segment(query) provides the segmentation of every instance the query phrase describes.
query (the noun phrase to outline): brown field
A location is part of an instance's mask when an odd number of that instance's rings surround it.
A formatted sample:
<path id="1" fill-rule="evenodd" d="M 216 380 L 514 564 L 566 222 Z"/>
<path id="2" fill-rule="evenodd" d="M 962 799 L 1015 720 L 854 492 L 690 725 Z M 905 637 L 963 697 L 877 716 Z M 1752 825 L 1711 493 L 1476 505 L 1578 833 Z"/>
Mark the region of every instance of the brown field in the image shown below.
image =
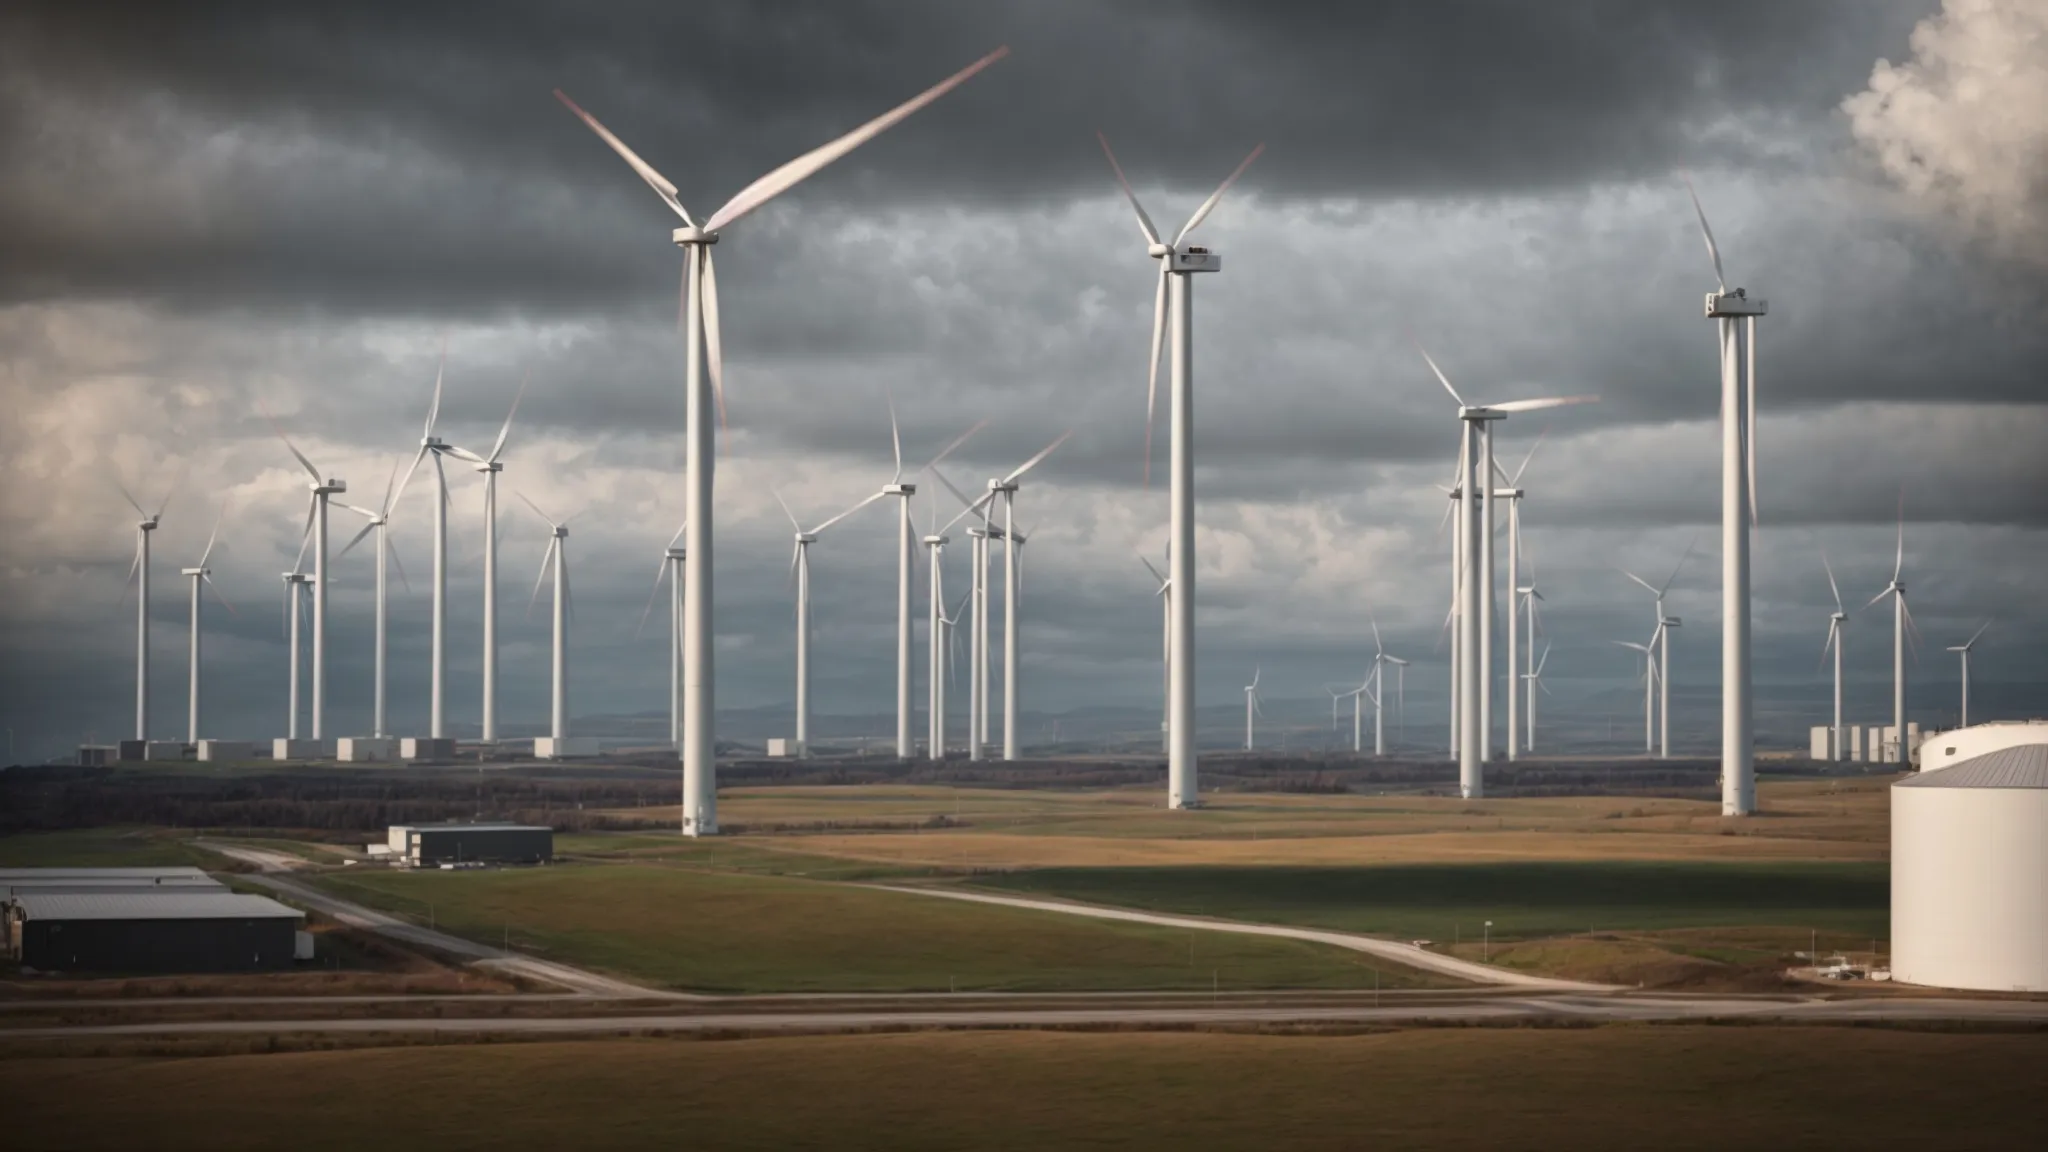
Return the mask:
<path id="1" fill-rule="evenodd" d="M 1150 791 L 1038 792 L 906 787 L 735 789 L 721 796 L 721 819 L 748 828 L 748 844 L 890 865 L 954 868 L 1208 864 L 1318 865 L 1576 860 L 1883 860 L 1889 849 L 1889 779 L 1771 782 L 1761 786 L 1761 817 L 1726 821 L 1713 803 L 1678 799 L 1526 798 L 1478 801 L 1412 796 L 1213 795 L 1200 813 L 1166 812 Z M 649 808 L 613 813 L 667 823 L 675 810 Z"/>
<path id="2" fill-rule="evenodd" d="M 1432 1149 L 2033 1148 L 2048 1117 L 2037 1084 L 2048 1035 L 1935 1033 L 1866 1029 L 1671 1026 L 1570 1029 L 1442 1029 L 1341 1037 L 1207 1033 L 925 1033 L 713 1041 L 647 1040 L 408 1047 L 210 1057 L 0 1060 L 9 1148 L 399 1149 L 638 1148 L 1147 1148 Z"/>

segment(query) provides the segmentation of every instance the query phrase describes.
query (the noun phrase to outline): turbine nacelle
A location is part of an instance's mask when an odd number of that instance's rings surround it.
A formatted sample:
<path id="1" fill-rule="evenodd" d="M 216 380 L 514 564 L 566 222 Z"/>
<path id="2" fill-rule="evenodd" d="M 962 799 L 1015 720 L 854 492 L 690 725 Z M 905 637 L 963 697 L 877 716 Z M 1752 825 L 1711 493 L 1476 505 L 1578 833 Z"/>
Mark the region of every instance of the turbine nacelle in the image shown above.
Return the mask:
<path id="1" fill-rule="evenodd" d="M 203 567 L 181 569 L 181 575 L 188 577 L 205 577 L 210 573 L 210 569 Z"/>
<path id="2" fill-rule="evenodd" d="M 666 558 L 671 560 L 682 561 L 687 559 L 687 549 L 682 547 L 673 547 L 666 550 L 664 554 Z"/>
<path id="3" fill-rule="evenodd" d="M 503 471 L 503 463 L 498 461 L 485 461 L 485 462 L 473 465 L 473 470 L 479 473 L 495 473 Z"/>
<path id="4" fill-rule="evenodd" d="M 887 495 L 907 497 L 913 496 L 918 489 L 915 484 L 897 482 L 886 485 L 882 488 L 882 492 Z"/>
<path id="5" fill-rule="evenodd" d="M 159 517 L 152 516 L 138 522 L 138 526 L 140 530 L 146 532 L 155 530 L 159 525 Z"/>
<path id="6" fill-rule="evenodd" d="M 1179 273 L 1216 272 L 1221 270 L 1221 254 L 1205 247 L 1191 246 L 1177 251 L 1170 251 L 1167 257 L 1167 271 Z"/>
<path id="7" fill-rule="evenodd" d="M 800 531 L 793 534 L 795 542 L 799 545 L 807 545 L 816 541 L 820 538 L 816 532 L 804 532 Z"/>
<path id="8" fill-rule="evenodd" d="M 346 493 L 348 489 L 345 480 L 330 478 L 322 482 L 308 484 L 309 491 L 317 495 L 333 495 Z"/>
<path id="9" fill-rule="evenodd" d="M 1765 315 L 1767 311 L 1767 301 L 1760 299 L 1748 299 L 1745 289 L 1738 288 L 1730 290 L 1705 294 L 1705 315 L 1709 318 L 1736 317 L 1752 317 Z"/>
<path id="10" fill-rule="evenodd" d="M 1485 407 L 1475 406 L 1461 406 L 1458 413 L 1458 419 L 1472 421 L 1488 421 L 1506 419 L 1506 413 Z"/>
<path id="11" fill-rule="evenodd" d="M 922 542 L 928 546 L 942 546 L 949 543 L 949 537 L 942 535 L 929 535 L 922 538 Z"/>
<path id="12" fill-rule="evenodd" d="M 282 574 L 282 581 L 287 584 L 306 584 L 311 582 L 312 578 L 309 574 L 298 572 L 287 572 Z"/>
<path id="13" fill-rule="evenodd" d="M 719 238 L 718 233 L 691 226 L 675 228 L 672 232 L 672 242 L 679 246 L 715 244 Z"/>

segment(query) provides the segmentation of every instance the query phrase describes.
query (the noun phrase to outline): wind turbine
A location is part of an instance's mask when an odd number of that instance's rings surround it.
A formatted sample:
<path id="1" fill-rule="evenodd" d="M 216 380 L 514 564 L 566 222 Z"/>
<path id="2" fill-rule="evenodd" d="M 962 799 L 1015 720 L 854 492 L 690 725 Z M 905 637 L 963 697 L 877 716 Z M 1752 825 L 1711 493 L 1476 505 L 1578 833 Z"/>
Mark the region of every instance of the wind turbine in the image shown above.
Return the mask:
<path id="1" fill-rule="evenodd" d="M 686 547 L 694 561 L 685 566 L 684 673 L 685 714 L 683 831 L 692 836 L 716 834 L 713 638 L 713 394 L 723 424 L 722 354 L 715 274 L 711 251 L 725 225 L 734 223 L 855 148 L 934 101 L 1008 53 L 1003 46 L 892 110 L 768 173 L 742 189 L 700 225 L 681 204 L 676 187 L 558 89 L 553 94 L 625 160 L 683 222 L 671 238 L 684 251 L 682 327 L 684 331 L 687 444 L 685 481 L 688 528 Z M 908 756 L 908 688 L 902 677 L 908 662 L 907 642 L 899 650 L 899 754 Z M 903 597 L 902 614 L 907 624 L 907 596 Z"/>
<path id="2" fill-rule="evenodd" d="M 1905 597 L 1905 587 L 1901 581 L 1903 562 L 1903 487 L 1899 502 L 1898 537 L 1894 574 L 1889 584 L 1864 607 L 1873 606 L 1889 595 L 1894 597 L 1894 680 L 1893 700 L 1895 749 L 1896 763 L 1909 765 L 1911 760 L 1906 723 L 1906 650 L 1912 621 Z"/>
<path id="3" fill-rule="evenodd" d="M 666 547 L 655 577 L 653 589 L 636 632 L 636 637 L 643 632 L 664 578 L 669 579 L 671 622 L 669 630 L 670 644 L 669 672 L 670 678 L 671 746 L 680 752 L 683 732 L 681 683 L 682 665 L 682 610 L 683 566 L 687 558 L 686 550 L 678 544 L 688 527 L 686 522 L 679 528 Z"/>
<path id="4" fill-rule="evenodd" d="M 529 605 L 529 613 L 543 584 L 553 577 L 551 688 L 551 733 L 555 756 L 565 757 L 568 738 L 568 680 L 567 659 L 570 594 L 565 542 L 568 536 L 567 519 L 557 523 L 522 493 L 514 493 L 551 528 L 551 536 Z"/>
<path id="5" fill-rule="evenodd" d="M 373 712 L 373 736 L 381 739 L 389 736 L 386 719 L 388 586 L 387 570 L 396 564 L 401 579 L 409 592 L 409 584 L 388 535 L 389 516 L 403 490 L 402 485 L 394 490 L 392 481 L 396 479 L 396 466 L 388 479 L 383 501 L 376 511 L 345 503 L 340 506 L 368 518 L 368 523 L 343 549 L 337 558 L 343 558 L 372 531 L 376 532 L 375 635 Z"/>
<path id="6" fill-rule="evenodd" d="M 445 710 L 447 592 L 447 517 L 449 497 L 443 457 L 454 452 L 455 448 L 438 437 L 434 432 L 442 397 L 446 354 L 444 346 L 428 414 L 425 420 L 419 449 L 399 488 L 402 492 L 420 465 L 429 455 L 433 457 L 436 491 L 433 525 L 433 572 L 430 677 L 430 711 L 429 736 L 436 740 L 446 739 Z M 486 553 L 487 571 L 495 574 L 494 546 L 495 520 L 492 516 L 493 545 Z M 493 586 L 495 579 L 486 581 L 487 591 Z"/>
<path id="7" fill-rule="evenodd" d="M 1510 582 L 1506 623 L 1508 686 L 1508 706 L 1506 730 L 1506 754 L 1509 762 L 1517 758 L 1519 703 L 1521 695 L 1515 670 L 1518 660 L 1518 630 L 1521 533 L 1520 506 L 1524 491 L 1520 486 L 1520 480 L 1547 434 L 1547 428 L 1531 446 L 1521 465 L 1510 476 L 1495 463 L 1492 468 L 1506 481 L 1506 487 L 1491 491 L 1492 499 L 1506 499 L 1508 508 L 1508 563 Z"/>
<path id="8" fill-rule="evenodd" d="M 938 695 L 938 710 L 939 722 L 934 726 L 939 752 L 933 759 L 943 761 L 946 744 L 944 718 L 947 706 L 946 697 L 955 679 L 954 667 L 957 656 L 957 627 L 961 614 L 970 605 L 971 591 L 956 603 L 950 615 L 941 610 L 937 618 L 943 635 L 944 671 L 942 689 Z M 935 665 L 933 675 L 938 679 L 939 673 Z"/>
<path id="9" fill-rule="evenodd" d="M 1199 804 L 1195 734 L 1195 572 L 1193 462 L 1193 362 L 1192 275 L 1221 271 L 1221 254 L 1203 246 L 1183 245 L 1188 236 L 1213 210 L 1224 194 L 1264 149 L 1261 142 L 1193 214 L 1170 242 L 1163 242 L 1113 155 L 1105 135 L 1097 134 L 1120 187 L 1131 204 L 1147 245 L 1147 256 L 1159 261 L 1160 277 L 1156 293 L 1149 356 L 1144 480 L 1149 486 L 1149 459 L 1162 340 L 1170 335 L 1170 573 L 1173 583 L 1169 723 L 1169 808 L 1192 808 Z"/>
<path id="10" fill-rule="evenodd" d="M 1523 674 L 1529 685 L 1526 747 L 1530 752 L 1534 753 L 1534 736 L 1536 721 L 1536 703 L 1538 690 L 1545 694 L 1549 694 L 1549 689 L 1542 684 L 1541 677 L 1542 669 L 1547 663 L 1550 647 L 1547 642 L 1540 658 L 1536 659 L 1529 671 Z"/>
<path id="11" fill-rule="evenodd" d="M 484 581 L 481 741 L 494 744 L 498 738 L 497 710 L 498 630 L 497 579 L 497 479 L 503 467 L 501 458 L 516 411 L 530 380 L 530 375 L 521 384 L 489 456 L 480 456 L 468 450 L 451 445 L 444 450 L 470 463 L 484 478 L 484 516 L 485 520 Z"/>
<path id="12" fill-rule="evenodd" d="M 886 491 L 877 491 L 840 513 L 805 531 L 778 491 L 770 489 L 795 530 L 790 574 L 796 590 L 796 669 L 795 736 L 798 756 L 809 756 L 809 730 L 811 677 L 810 646 L 811 621 L 809 545 L 819 539 L 826 529 L 886 495 Z"/>
<path id="13" fill-rule="evenodd" d="M 1656 633 L 1652 633 L 1652 642 L 1648 644 L 1616 640 L 1611 643 L 1643 653 L 1645 657 L 1645 699 L 1644 732 L 1646 757 L 1654 750 L 1654 730 L 1653 726 L 1655 695 L 1659 677 L 1656 659 Z"/>
<path id="14" fill-rule="evenodd" d="M 199 740 L 201 696 L 200 662 L 202 637 L 201 616 L 201 583 L 214 590 L 217 600 L 233 614 L 234 610 L 212 581 L 207 564 L 217 540 L 218 531 L 226 510 L 224 503 L 198 564 L 181 572 L 190 582 L 190 633 L 188 663 L 188 722 L 186 742 L 196 746 Z"/>
<path id="15" fill-rule="evenodd" d="M 1680 561 L 1662 586 L 1654 586 L 1626 569 L 1619 569 L 1623 574 L 1651 593 L 1655 599 L 1656 624 L 1651 643 L 1656 649 L 1660 661 L 1659 678 L 1661 696 L 1660 709 L 1660 732 L 1658 757 L 1669 759 L 1669 629 L 1680 626 L 1680 618 L 1667 615 L 1664 610 L 1664 597 L 1693 551 L 1696 540 L 1689 544 Z"/>
<path id="16" fill-rule="evenodd" d="M 1162 715 L 1161 726 L 1162 752 L 1171 754 L 1171 646 L 1173 622 L 1171 599 L 1171 581 L 1141 555 L 1141 562 L 1159 585 L 1154 594 L 1161 598 L 1163 619 L 1162 624 Z"/>
<path id="17" fill-rule="evenodd" d="M 1469 799 L 1483 796 L 1482 764 L 1490 757 L 1491 645 L 1491 622 L 1494 592 L 1493 549 L 1495 501 L 1486 501 L 1486 524 L 1481 528 L 1480 491 L 1491 491 L 1493 423 L 1510 414 L 1594 401 L 1598 396 L 1553 397 L 1477 405 L 1467 404 L 1429 354 L 1418 346 L 1427 364 L 1457 404 L 1461 428 L 1459 532 L 1463 546 L 1460 575 L 1460 614 L 1466 623 L 1460 634 L 1459 755 L 1461 797 Z"/>
<path id="18" fill-rule="evenodd" d="M 1539 675 L 1540 663 L 1536 653 L 1535 642 L 1540 624 L 1538 604 L 1545 600 L 1537 587 L 1534 560 L 1528 558 L 1529 584 L 1516 587 L 1515 593 L 1527 607 L 1528 616 L 1525 660 L 1528 666 L 1523 674 L 1528 703 L 1524 747 L 1529 751 L 1534 752 L 1535 710 L 1535 691 L 1540 688 L 1547 693 L 1548 688 L 1542 688 Z M 1547 658 L 1548 644 L 1543 657 Z"/>
<path id="19" fill-rule="evenodd" d="M 1021 554 L 1025 539 L 1016 529 L 1014 521 L 1014 501 L 1021 477 L 1045 459 L 1074 433 L 1069 429 L 1058 436 L 1044 448 L 1006 476 L 988 481 L 987 491 L 948 523 L 947 527 L 973 513 L 988 521 L 995 499 L 1000 496 L 1003 502 L 1003 522 L 1000 533 L 1005 545 L 1004 683 L 1004 760 L 1020 760 L 1021 716 L 1019 709 L 1020 678 L 1019 617 L 1021 589 Z M 962 494 L 948 482 L 946 486 L 957 496 Z"/>
<path id="20" fill-rule="evenodd" d="M 317 742 L 324 739 L 324 709 L 326 693 L 326 666 L 327 578 L 329 556 L 328 515 L 330 498 L 347 492 L 346 481 L 334 478 L 323 478 L 319 470 L 289 440 L 273 421 L 273 427 L 288 449 L 310 476 L 307 532 L 311 534 L 314 554 L 312 628 L 312 667 L 310 737 Z"/>
<path id="21" fill-rule="evenodd" d="M 945 753 L 945 682 L 943 671 L 945 660 L 945 642 L 943 568 L 943 552 L 950 538 L 936 527 L 936 505 L 932 509 L 933 530 L 921 540 L 928 552 L 928 622 L 927 627 L 928 707 L 927 756 L 931 761 L 943 761 Z"/>
<path id="22" fill-rule="evenodd" d="M 287 739 L 295 742 L 299 737 L 301 658 L 301 622 L 305 614 L 304 590 L 310 579 L 295 562 L 294 570 L 281 574 L 286 589 L 285 602 L 285 631 L 288 638 L 290 665 L 288 677 L 288 710 Z"/>
<path id="23" fill-rule="evenodd" d="M 1403 670 L 1409 661 L 1388 655 L 1384 649 L 1380 632 L 1375 619 L 1369 616 L 1374 637 L 1376 651 L 1373 663 L 1373 671 L 1368 681 L 1377 685 L 1371 695 L 1375 708 L 1375 757 L 1383 757 L 1387 754 L 1384 734 L 1384 668 L 1391 665 Z M 1404 672 L 1399 675 L 1404 682 L 1405 676 Z"/>
<path id="24" fill-rule="evenodd" d="M 1753 703 L 1750 649 L 1750 532 L 1756 518 L 1755 471 L 1755 342 L 1757 318 L 1766 313 L 1766 301 L 1748 298 L 1744 288 L 1728 289 L 1717 247 L 1695 189 L 1686 181 L 1716 277 L 1718 290 L 1705 296 L 1705 317 L 1717 320 L 1721 379 L 1723 587 L 1722 702 L 1722 763 L 1723 815 L 1751 815 L 1755 809 Z"/>
<path id="25" fill-rule="evenodd" d="M 1246 729 L 1245 750 L 1251 752 L 1254 748 L 1254 718 L 1262 713 L 1259 694 L 1257 690 L 1262 670 L 1255 666 L 1255 674 L 1252 682 L 1244 687 L 1246 702 Z"/>
<path id="26" fill-rule="evenodd" d="M 1961 707 L 1958 727 L 1968 727 L 1969 687 L 1969 655 L 1974 644 L 1989 626 L 1990 622 L 1988 619 L 1963 645 L 1949 647 L 1948 650 L 1959 654 L 1961 662 Z"/>
<path id="27" fill-rule="evenodd" d="M 913 627 L 911 619 L 913 546 L 915 536 L 910 503 L 917 490 L 915 483 L 905 483 L 900 432 L 891 398 L 888 402 L 895 467 L 892 480 L 880 489 L 878 494 L 899 497 L 897 561 L 898 565 L 897 614 L 897 755 L 900 760 L 909 760 L 913 753 L 911 734 L 911 689 L 912 671 L 911 648 Z M 977 422 L 951 441 L 918 472 L 930 471 L 983 427 L 987 420 Z"/>
<path id="28" fill-rule="evenodd" d="M 1832 647 L 1834 659 L 1833 680 L 1833 718 L 1831 742 L 1832 759 L 1838 762 L 1846 760 L 1845 731 L 1843 720 L 1843 647 L 1845 627 L 1848 617 L 1844 610 L 1835 578 L 1824 552 L 1821 556 L 1835 604 L 1835 610 L 1830 617 L 1830 624 L 1822 655 L 1824 660 Z"/>
<path id="29" fill-rule="evenodd" d="M 149 712 L 149 613 L 151 566 L 150 559 L 150 535 L 159 525 L 170 498 L 169 490 L 154 514 L 145 511 L 131 493 L 115 478 L 115 485 L 139 517 L 136 552 L 128 578 L 131 582 L 139 580 L 136 659 L 136 741 L 148 740 Z"/>

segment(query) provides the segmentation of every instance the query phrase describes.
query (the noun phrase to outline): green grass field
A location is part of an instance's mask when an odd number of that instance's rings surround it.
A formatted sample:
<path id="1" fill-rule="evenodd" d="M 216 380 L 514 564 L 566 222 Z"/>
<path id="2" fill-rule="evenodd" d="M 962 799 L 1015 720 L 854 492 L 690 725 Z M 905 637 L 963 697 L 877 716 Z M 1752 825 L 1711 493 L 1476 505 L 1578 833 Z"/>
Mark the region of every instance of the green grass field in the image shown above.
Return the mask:
<path id="1" fill-rule="evenodd" d="M 1682 1150 L 1748 1148 L 1983 1149 L 2036 1147 L 2043 1120 L 2037 1071 L 2048 1056 L 2048 1034 L 1981 1035 L 1865 1029 L 1677 1026 L 1568 1029 L 1449 1029 L 1330 1037 L 1167 1033 L 923 1033 L 720 1041 L 634 1040 L 370 1049 L 174 1059 L 0 1059 L 8 1147 L 22 1151 L 92 1147 L 325 1150 L 706 1148 L 843 1149 L 1484 1149 Z"/>
<path id="2" fill-rule="evenodd" d="M 981 887 L 1148 909 L 1438 940 L 1475 940 L 1488 919 L 1494 940 L 1510 940 L 1602 931 L 1650 931 L 1686 928 L 1772 926 L 1882 937 L 1889 933 L 1889 873 L 1885 864 L 1787 861 L 1716 864 L 1663 862 L 1538 862 L 1503 864 L 1406 865 L 1354 868 L 1274 867 L 1047 868 L 976 878 Z"/>
<path id="3" fill-rule="evenodd" d="M 1400 987 L 1449 983 L 1335 948 L 1291 941 L 1130 925 L 885 892 L 841 883 L 641 864 L 570 864 L 544 868 L 457 872 L 355 872 L 322 876 L 316 881 L 336 894 L 488 943 L 504 940 L 537 956 L 614 972 L 667 987 L 708 992 L 924 991 L 963 990 L 1050 991 L 1147 989 Z"/>
<path id="4" fill-rule="evenodd" d="M 189 833 L 164 828 L 115 828 L 111 827 L 53 832 L 31 832 L 0 836 L 0 867 L 129 867 L 189 865 L 217 869 L 227 862 L 221 857 L 183 842 Z"/>

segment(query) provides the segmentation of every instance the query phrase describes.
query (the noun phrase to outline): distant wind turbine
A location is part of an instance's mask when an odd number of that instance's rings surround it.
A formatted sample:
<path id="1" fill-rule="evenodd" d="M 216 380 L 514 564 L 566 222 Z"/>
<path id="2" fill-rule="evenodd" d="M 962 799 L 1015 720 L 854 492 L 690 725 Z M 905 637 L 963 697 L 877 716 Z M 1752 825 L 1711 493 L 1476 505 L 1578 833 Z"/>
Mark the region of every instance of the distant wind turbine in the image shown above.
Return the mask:
<path id="1" fill-rule="evenodd" d="M 346 481 L 323 477 L 318 469 L 289 440 L 273 421 L 273 429 L 310 477 L 307 527 L 302 536 L 310 533 L 313 543 L 314 572 L 313 577 L 311 708 L 310 737 L 317 742 L 325 738 L 327 583 L 329 557 L 328 514 L 330 497 L 347 493 Z"/>
<path id="2" fill-rule="evenodd" d="M 1510 476 L 1495 462 L 1491 467 L 1506 483 L 1506 487 L 1493 490 L 1492 499 L 1507 501 L 1508 511 L 1509 588 L 1506 623 L 1508 687 L 1508 704 L 1506 730 L 1506 755 L 1509 762 L 1517 759 L 1521 689 L 1515 671 L 1518 661 L 1518 618 L 1521 599 L 1519 588 L 1521 573 L 1521 526 L 1520 507 L 1524 493 L 1519 482 L 1548 433 L 1546 428 L 1531 446 L 1521 465 Z"/>
<path id="3" fill-rule="evenodd" d="M 388 533 L 390 515 L 404 487 L 394 488 L 396 465 L 388 480 L 383 500 L 377 511 L 346 503 L 340 506 L 367 518 L 368 523 L 340 552 L 336 559 L 343 558 L 370 533 L 376 532 L 375 626 L 373 710 L 373 736 L 379 738 L 389 737 L 387 726 L 388 572 L 395 564 L 402 580 L 410 590 Z"/>
<path id="4" fill-rule="evenodd" d="M 146 511 L 116 477 L 113 482 L 139 518 L 136 550 L 128 578 L 129 582 L 138 582 L 138 606 L 136 652 L 136 741 L 147 741 L 149 726 L 149 674 L 150 668 L 149 611 L 151 592 L 150 534 L 158 527 L 172 494 L 168 489 L 155 514 Z"/>
<path id="5" fill-rule="evenodd" d="M 1542 684 L 1541 677 L 1542 671 L 1547 662 L 1550 647 L 1547 642 L 1540 657 L 1536 660 L 1530 670 L 1523 675 L 1529 686 L 1527 718 L 1527 734 L 1526 747 L 1531 753 L 1535 751 L 1536 703 L 1538 689 L 1544 694 L 1549 694 L 1549 689 Z"/>
<path id="6" fill-rule="evenodd" d="M 666 547 L 656 573 L 652 590 L 636 633 L 636 638 L 643 632 L 664 579 L 669 580 L 671 621 L 669 626 L 670 649 L 669 673 L 670 679 L 671 747 L 680 752 L 682 746 L 683 728 L 681 680 L 682 670 L 682 568 L 687 558 L 687 550 L 679 545 L 687 527 L 686 521 L 676 532 Z"/>
<path id="7" fill-rule="evenodd" d="M 1847 618 L 1839 593 L 1839 589 L 1824 551 L 1821 556 L 1835 604 L 1822 654 L 1824 660 L 1833 649 L 1833 721 L 1831 731 L 1831 746 L 1832 759 L 1838 762 L 1846 759 L 1845 729 L 1843 719 L 1843 648 Z"/>
<path id="8" fill-rule="evenodd" d="M 1903 486 L 1900 493 L 1897 545 L 1894 574 L 1889 584 L 1864 607 L 1872 607 L 1889 595 L 1894 598 L 1894 684 L 1893 688 L 1894 746 L 1886 751 L 1899 764 L 1910 765 L 1911 759 L 1906 718 L 1907 702 L 1906 654 L 1912 628 L 1912 618 L 1906 603 L 1905 587 L 1902 581 L 1903 553 Z"/>
<path id="9" fill-rule="evenodd" d="M 212 579 L 207 565 L 216 543 L 220 526 L 227 510 L 224 503 L 197 565 L 181 571 L 190 582 L 190 633 L 188 663 L 188 721 L 186 742 L 195 745 L 199 742 L 201 707 L 202 584 L 213 590 L 215 597 L 232 614 L 234 610 Z"/>
<path id="10" fill-rule="evenodd" d="M 1244 687 L 1246 710 L 1246 726 L 1245 749 L 1252 752 L 1255 745 L 1255 717 L 1263 714 L 1258 689 L 1261 672 L 1256 666 L 1253 681 Z"/>
<path id="11" fill-rule="evenodd" d="M 811 674 L 810 642 L 811 636 L 811 581 L 808 547 L 819 539 L 824 531 L 887 494 L 879 490 L 808 530 L 804 529 L 779 492 L 771 488 L 772 493 L 795 529 L 790 574 L 796 593 L 796 664 L 795 736 L 798 757 L 807 757 L 809 753 Z"/>
<path id="12" fill-rule="evenodd" d="M 879 490 L 879 494 L 897 497 L 900 501 L 897 517 L 898 537 L 897 641 L 896 690 L 897 702 L 896 741 L 898 759 L 909 760 L 914 753 L 911 731 L 912 636 L 913 628 L 911 613 L 915 534 L 910 503 L 917 490 L 916 484 L 905 482 L 901 438 L 893 401 L 888 399 L 895 469 L 891 481 Z M 942 448 L 916 475 L 930 471 L 987 424 L 983 419 L 975 423 Z"/>
<path id="13" fill-rule="evenodd" d="M 503 468 L 501 459 L 517 409 L 530 380 L 530 375 L 522 382 L 488 457 L 450 445 L 445 451 L 472 464 L 484 479 L 484 517 L 485 523 L 481 741 L 494 744 L 498 738 L 497 705 L 497 676 L 499 657 L 497 587 L 497 479 Z"/>
<path id="14" fill-rule="evenodd" d="M 1660 687 L 1660 735 L 1658 751 L 1659 758 L 1669 758 L 1669 630 L 1681 625 L 1680 618 L 1668 615 L 1663 608 L 1666 594 L 1692 553 L 1696 540 L 1689 546 L 1662 586 L 1654 586 L 1626 569 L 1619 569 L 1622 574 L 1651 593 L 1655 599 L 1656 626 L 1651 643 L 1656 650 L 1660 665 L 1658 678 Z"/>
<path id="15" fill-rule="evenodd" d="M 557 758 L 565 755 L 568 736 L 568 632 L 571 603 L 566 545 L 568 535 L 567 518 L 558 523 L 522 493 L 514 493 L 539 517 L 550 526 L 551 535 L 529 605 L 529 613 L 537 598 L 541 587 L 553 579 L 551 685 L 551 733 Z"/>
<path id="16" fill-rule="evenodd" d="M 1961 662 L 1961 703 L 1958 727 L 1968 727 L 1969 689 L 1970 685 L 1969 670 L 1969 658 L 1972 648 L 1977 640 L 1991 624 L 1988 620 L 1961 645 L 1948 648 L 1948 650 L 1959 654 Z"/>
<path id="17" fill-rule="evenodd" d="M 1644 735 L 1646 756 L 1654 752 L 1654 714 L 1655 694 L 1659 680 L 1655 645 L 1656 633 L 1652 633 L 1652 643 L 1641 643 L 1616 640 L 1611 643 L 1643 653 L 1645 657 L 1644 684 L 1645 688 L 1644 713 Z"/>

